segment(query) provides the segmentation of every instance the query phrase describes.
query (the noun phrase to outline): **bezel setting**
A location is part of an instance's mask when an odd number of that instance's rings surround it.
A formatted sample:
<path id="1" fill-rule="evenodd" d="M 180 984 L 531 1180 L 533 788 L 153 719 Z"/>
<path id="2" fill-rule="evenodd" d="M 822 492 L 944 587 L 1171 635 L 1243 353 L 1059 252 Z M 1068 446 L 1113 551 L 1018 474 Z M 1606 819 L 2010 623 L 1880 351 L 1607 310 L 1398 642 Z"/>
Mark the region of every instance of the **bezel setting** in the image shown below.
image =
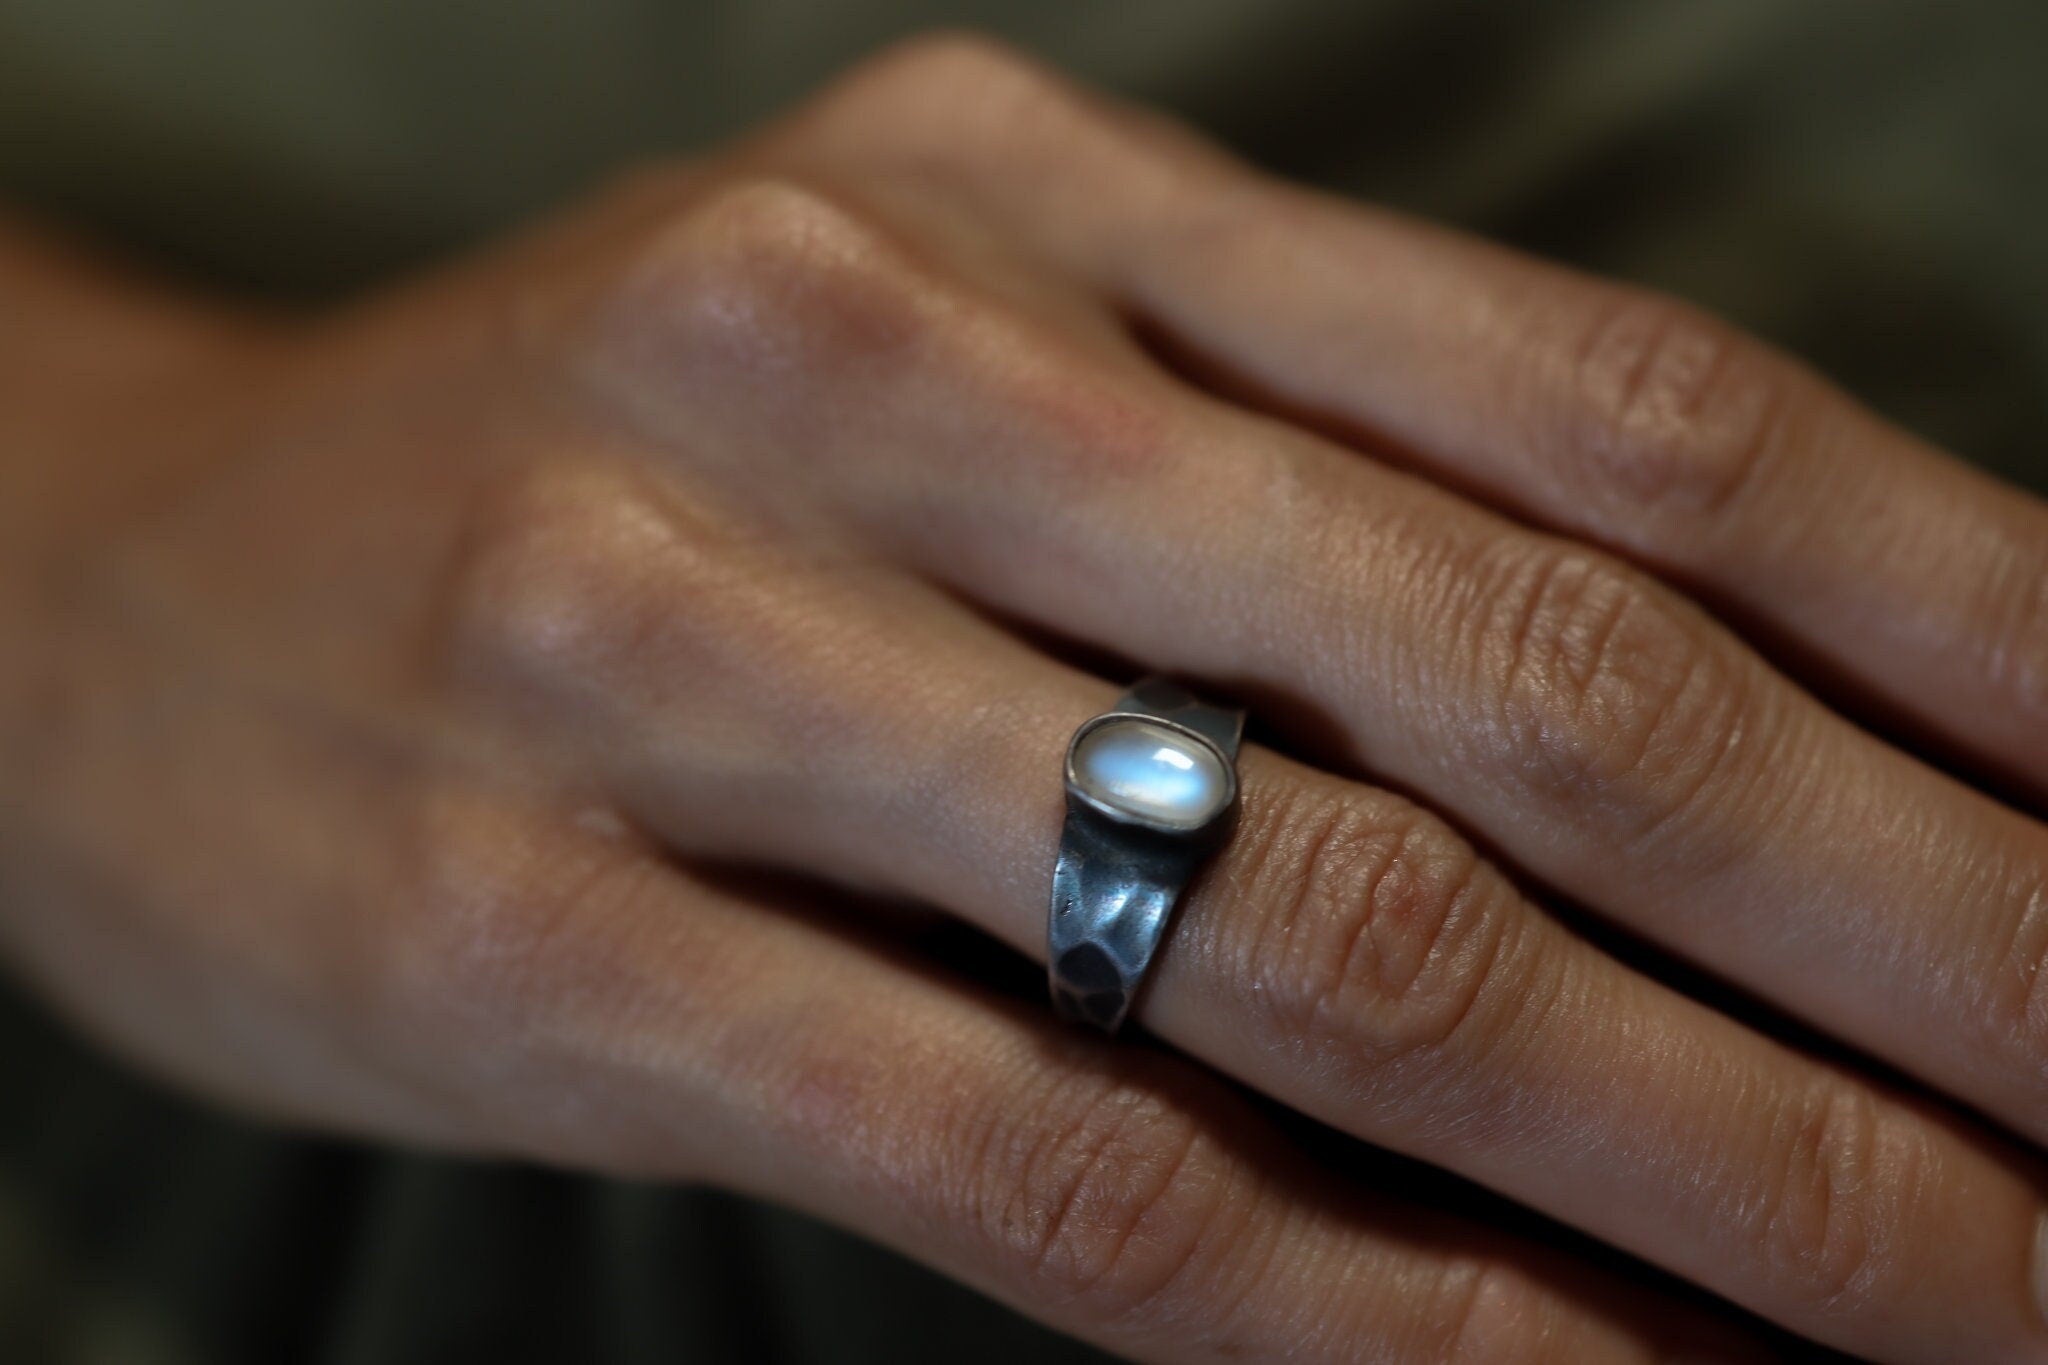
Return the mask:
<path id="1" fill-rule="evenodd" d="M 1070 801 L 1125 826 L 1176 839 L 1196 840 L 1216 829 L 1232 816 L 1238 799 L 1238 781 L 1234 764 L 1215 742 L 1194 729 L 1161 716 L 1131 711 L 1112 711 L 1096 715 L 1077 729 L 1068 743 L 1064 765 L 1065 786 Z M 1137 725 L 1170 733 L 1177 741 L 1203 752 L 1214 763 L 1224 782 L 1223 796 L 1209 816 L 1194 825 L 1159 821 L 1101 799 L 1083 786 L 1075 765 L 1076 757 L 1087 740 L 1105 727 Z"/>

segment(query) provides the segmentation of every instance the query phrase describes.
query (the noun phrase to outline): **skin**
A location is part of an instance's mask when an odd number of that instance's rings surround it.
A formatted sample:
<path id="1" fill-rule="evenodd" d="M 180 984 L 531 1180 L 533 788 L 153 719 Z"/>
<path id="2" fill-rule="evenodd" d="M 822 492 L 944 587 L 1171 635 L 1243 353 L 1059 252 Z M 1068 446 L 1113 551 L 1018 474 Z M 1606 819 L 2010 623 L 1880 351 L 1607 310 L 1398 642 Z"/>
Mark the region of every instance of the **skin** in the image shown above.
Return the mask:
<path id="1" fill-rule="evenodd" d="M 1113 106 L 978 40 L 942 37 L 886 53 L 741 146 L 643 174 L 491 253 L 333 315 L 277 320 L 159 291 L 17 233 L 0 251 L 0 947 L 58 1008 L 141 1064 L 248 1110 L 379 1138 L 746 1189 L 882 1239 L 1056 1326 L 1138 1359 L 1408 1362 L 1757 1360 L 1795 1336 L 1884 1362 L 2048 1361 L 2037 1152 L 2048 1135 L 2048 668 L 2048 509 L 1884 425 L 1802 368 L 1683 306 L 1269 180 L 1145 113 Z M 1040 955 L 1065 739 L 1140 666 L 1178 670 L 1254 706 L 1237 834 L 1186 899 L 1137 1018 L 1164 1046 L 1089 1038 L 927 951 L 923 905 Z M 1313 1157 L 1250 1091 L 1342 1133 L 1445 1169 L 1719 1296 L 1736 1314 L 1402 1192 L 1361 1158 Z M 1818 1057 L 1615 956 L 1545 907 L 1571 903 L 1842 1045 Z"/>

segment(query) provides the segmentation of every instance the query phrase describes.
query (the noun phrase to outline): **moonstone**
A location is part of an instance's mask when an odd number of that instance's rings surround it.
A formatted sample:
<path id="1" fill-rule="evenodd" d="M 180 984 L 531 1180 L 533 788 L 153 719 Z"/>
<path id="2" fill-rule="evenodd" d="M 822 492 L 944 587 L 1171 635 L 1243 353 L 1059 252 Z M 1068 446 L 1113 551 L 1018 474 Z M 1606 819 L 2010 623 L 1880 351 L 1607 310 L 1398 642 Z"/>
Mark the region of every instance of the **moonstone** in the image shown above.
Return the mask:
<path id="1" fill-rule="evenodd" d="M 1215 751 L 1165 726 L 1136 718 L 1107 721 L 1083 735 L 1072 754 L 1073 783 L 1083 794 L 1114 813 L 1137 822 L 1175 831 L 1199 829 L 1222 812 L 1232 796 L 1229 775 Z"/>

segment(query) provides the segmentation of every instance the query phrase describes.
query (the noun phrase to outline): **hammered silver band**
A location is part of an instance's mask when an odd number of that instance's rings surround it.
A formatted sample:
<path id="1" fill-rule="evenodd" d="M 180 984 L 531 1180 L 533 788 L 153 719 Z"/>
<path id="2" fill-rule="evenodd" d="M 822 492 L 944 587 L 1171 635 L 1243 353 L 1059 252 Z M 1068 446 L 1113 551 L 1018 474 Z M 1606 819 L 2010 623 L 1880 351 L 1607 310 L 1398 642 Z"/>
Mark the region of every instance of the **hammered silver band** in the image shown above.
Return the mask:
<path id="1" fill-rule="evenodd" d="M 1108 711 L 1080 725 L 1069 744 L 1064 765 L 1067 811 L 1054 873 L 1048 924 L 1048 967 L 1052 1001 L 1058 1014 L 1113 1033 L 1129 1014 L 1185 887 L 1228 835 L 1237 810 L 1236 760 L 1244 721 L 1243 711 L 1204 702 L 1170 679 L 1152 676 L 1135 685 Z"/>

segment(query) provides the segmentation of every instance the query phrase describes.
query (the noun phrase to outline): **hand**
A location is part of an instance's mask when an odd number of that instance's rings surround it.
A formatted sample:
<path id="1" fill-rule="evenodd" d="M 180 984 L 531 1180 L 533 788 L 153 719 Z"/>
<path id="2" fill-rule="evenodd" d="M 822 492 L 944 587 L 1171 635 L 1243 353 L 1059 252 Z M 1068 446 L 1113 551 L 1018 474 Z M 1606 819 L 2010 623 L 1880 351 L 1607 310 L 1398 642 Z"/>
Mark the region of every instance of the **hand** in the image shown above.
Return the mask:
<path id="1" fill-rule="evenodd" d="M 1182 134 L 967 40 L 930 40 L 887 55 L 741 147 L 644 177 L 501 252 L 345 315 L 292 326 L 194 321 L 185 345 L 158 338 L 121 392 L 51 377 L 20 396 L 57 528 L 19 557 L 1 716 L 0 872 L 9 952 L 67 1011 L 149 1066 L 252 1108 L 365 1134 L 741 1188 L 805 1207 L 898 1246 L 1062 1328 L 1153 1361 L 1756 1358 L 1689 1308 L 1306 1162 L 1218 1072 L 1318 1121 L 1477 1181 L 1813 1339 L 1889 1362 L 2048 1360 L 2034 1156 L 1982 1126 L 1711 1009 L 1563 927 L 1524 887 L 1586 907 L 2034 1143 L 2048 1137 L 2048 831 L 2019 805 L 2048 793 L 2048 510 L 1887 428 L 1801 369 L 1677 305 L 1264 179 Z M 939 906 L 1028 954 L 1040 953 L 1066 737 L 1141 667 L 1172 669 L 1249 700 L 1273 747 L 1247 747 L 1238 831 L 1182 907 L 1139 1017 L 1174 1053 L 1091 1038 L 928 961 L 874 898 Z M 1766 662 L 1768 646 L 2011 792 L 2003 804 L 1847 720 Z"/>

